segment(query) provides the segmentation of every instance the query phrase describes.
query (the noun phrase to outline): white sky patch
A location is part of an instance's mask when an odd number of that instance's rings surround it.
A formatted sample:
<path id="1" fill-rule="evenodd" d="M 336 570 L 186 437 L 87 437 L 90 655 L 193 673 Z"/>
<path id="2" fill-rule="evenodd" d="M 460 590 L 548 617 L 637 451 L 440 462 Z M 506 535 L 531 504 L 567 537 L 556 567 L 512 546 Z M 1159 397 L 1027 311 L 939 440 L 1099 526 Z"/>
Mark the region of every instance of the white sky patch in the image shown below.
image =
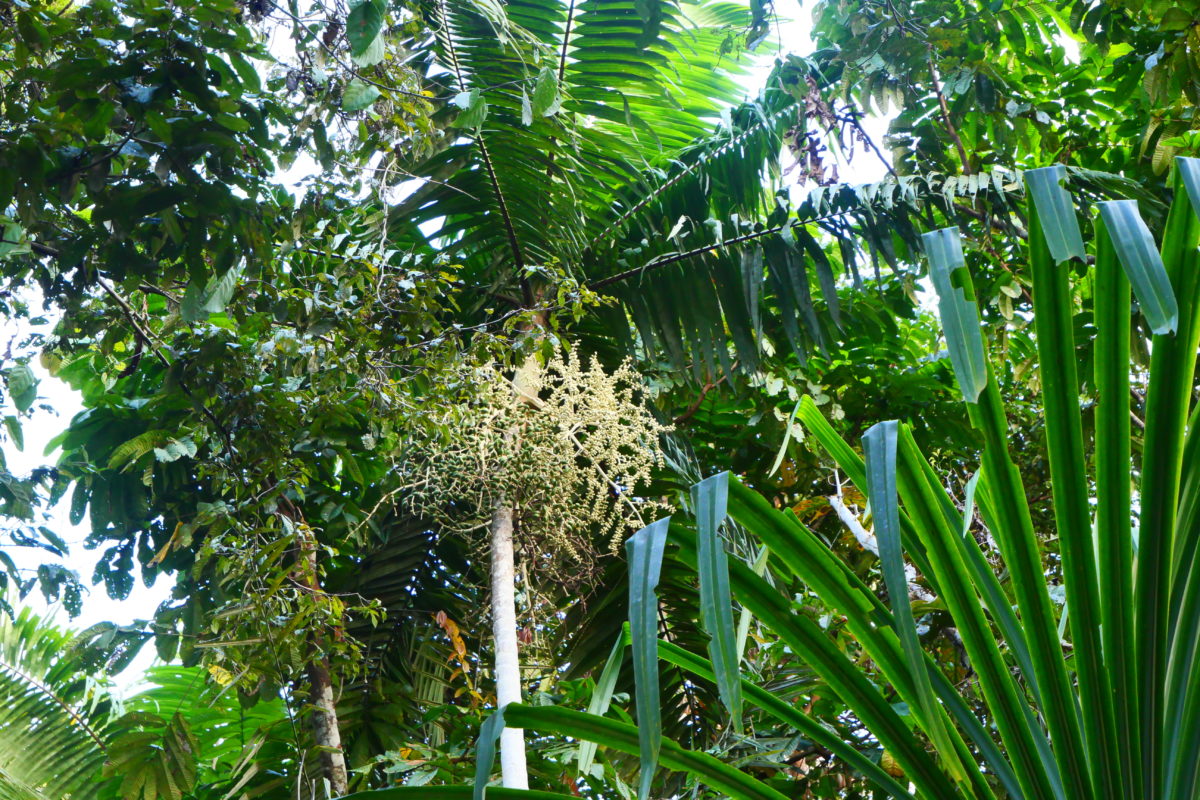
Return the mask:
<path id="1" fill-rule="evenodd" d="M 71 525 L 69 518 L 69 490 L 65 498 L 50 510 L 36 509 L 39 524 L 51 529 L 67 543 L 70 551 L 60 562 L 78 574 L 85 589 L 81 615 L 72 621 L 60 603 L 48 604 L 38 588 L 33 589 L 22 603 L 62 626 L 80 630 L 102 622 L 131 623 L 136 619 L 151 619 L 156 607 L 167 598 L 174 580 L 171 576 L 160 576 L 153 587 L 146 587 L 136 575 L 130 596 L 123 601 L 111 600 L 102 585 L 91 586 L 91 578 L 100 551 L 84 549 L 83 544 L 91 530 L 86 521 L 80 525 Z M 38 396 L 32 418 L 23 420 L 24 448 L 18 451 L 11 441 L 4 445 L 4 454 L 10 471 L 20 477 L 36 468 L 55 464 L 60 453 L 46 453 L 47 444 L 66 427 L 72 417 L 83 410 L 80 396 L 64 382 L 51 376 L 35 357 L 30 365 L 39 381 Z M 49 333 L 54 323 L 52 317 L 43 325 L 32 326 L 25 320 L 0 319 L 0 342 L 20 341 L 32 333 Z M 138 681 L 145 669 L 157 660 L 153 644 L 148 642 L 128 668 L 116 678 L 117 686 L 127 691 Z M 35 548 L 12 548 L 5 546 L 20 569 L 35 570 L 38 564 L 55 562 L 54 554 Z M 31 309 L 41 308 L 40 293 L 30 292 L 36 296 L 30 303 Z M 10 405 L 0 409 L 5 414 L 15 413 Z"/>

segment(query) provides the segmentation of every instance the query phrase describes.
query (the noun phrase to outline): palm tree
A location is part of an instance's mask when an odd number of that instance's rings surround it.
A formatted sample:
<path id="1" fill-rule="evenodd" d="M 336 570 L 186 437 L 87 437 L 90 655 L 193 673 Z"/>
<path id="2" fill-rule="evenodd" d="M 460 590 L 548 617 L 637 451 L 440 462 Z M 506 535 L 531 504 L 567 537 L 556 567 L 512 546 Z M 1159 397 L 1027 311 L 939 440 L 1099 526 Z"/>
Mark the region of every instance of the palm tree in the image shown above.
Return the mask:
<path id="1" fill-rule="evenodd" d="M 746 9 L 719 2 L 635 4 L 610 0 L 540 0 L 506 6 L 439 0 L 420 6 L 431 38 L 411 43 L 419 70 L 452 112 L 441 112 L 447 145 L 425 159 L 399 159 L 403 172 L 425 182 L 389 212 L 388 236 L 395 246 L 460 266 L 456 275 L 477 299 L 456 322 L 485 326 L 523 315 L 520 340 L 547 337 L 547 317 L 557 309 L 564 289 L 609 294 L 619 302 L 596 313 L 606 332 L 664 356 L 699 379 L 755 371 L 762 351 L 765 312 L 778 311 L 777 332 L 798 355 L 836 340 L 841 319 L 837 289 L 839 267 L 858 278 L 855 246 L 827 256 L 823 236 L 859 234 L 870 252 L 896 265 L 896 248 L 919 249 L 916 221 L 936 209 L 948 220 L 961 212 L 958 195 L 990 200 L 989 213 L 1011 214 L 1019 181 L 898 178 L 879 186 L 821 188 L 796 210 L 776 191 L 785 131 L 806 124 L 801 110 L 828 82 L 820 64 L 800 59 L 782 60 L 759 97 L 737 104 L 745 57 L 729 52 L 730 32 L 754 24 Z M 501 705 L 519 700 L 520 685 L 512 601 L 512 507 L 501 501 L 490 526 L 493 634 Z M 502 733 L 505 786 L 526 786 L 517 731 Z M 576 344 L 604 349 L 604 344 L 580 330 Z M 1077 171 L 1076 181 L 1096 186 L 1099 177 Z M 810 283 L 818 285 L 824 304 L 814 300 Z M 529 357 L 527 340 L 513 366 Z"/>
<path id="2" fill-rule="evenodd" d="M 311 744 L 303 737 L 281 698 L 242 709 L 234 693 L 224 691 L 222 683 L 206 684 L 206 672 L 196 667 L 162 666 L 146 670 L 135 693 L 122 699 L 113 694 L 105 678 L 103 654 L 90 635 L 65 630 L 22 607 L 13 616 L 0 618 L 0 798 L 7 800 L 86 800 L 119 796 L 128 800 L 186 796 L 216 800 L 239 790 L 261 797 L 319 796 L 311 788 L 320 781 L 315 767 L 302 757 Z"/>
<path id="3" fill-rule="evenodd" d="M 983 441 L 981 472 L 966 488 L 960 510 L 903 425 L 882 422 L 864 437 L 865 460 L 839 438 L 810 401 L 799 412 L 811 435 L 870 500 L 889 603 L 885 604 L 798 520 L 722 474 L 693 489 L 696 526 L 655 523 L 638 536 L 631 557 L 631 616 L 635 662 L 655 655 L 716 680 L 735 727 L 741 699 L 790 724 L 853 765 L 880 796 L 1092 798 L 1191 798 L 1197 789 L 1200 694 L 1193 679 L 1200 603 L 1197 577 L 1197 413 L 1191 408 L 1200 326 L 1200 161 L 1177 159 L 1173 203 L 1160 250 L 1129 200 L 1102 204 L 1095 237 L 1095 323 L 1098 329 L 1096 455 L 1090 472 L 1081 434 L 1068 273 L 1062 264 L 1086 255 L 1061 167 L 1028 173 L 1031 267 L 1055 515 L 1070 617 L 1062 640 L 1026 498 L 1008 448 L 1004 410 L 992 368 L 985 359 L 973 290 L 955 228 L 926 233 L 924 240 L 959 389 Z M 721 585 L 801 655 L 903 772 L 902 782 L 797 708 L 779 701 L 737 674 L 737 661 L 721 648 L 718 606 L 703 616 L 714 638 L 708 661 L 661 642 L 637 619 L 656 602 L 653 588 L 664 545 L 698 567 L 701 598 L 724 605 Z M 777 789 L 705 754 L 684 750 L 652 727 L 655 688 L 638 685 L 639 728 L 559 708 L 505 707 L 488 734 L 504 723 L 585 738 L 641 757 L 643 772 L 660 760 L 733 798 L 782 798 Z M 803 581 L 845 624 L 874 666 L 869 673 L 839 649 L 830 636 L 743 563 L 723 563 L 718 532 L 728 515 L 763 542 L 781 570 Z M 982 719 L 919 647 L 904 555 L 952 615 L 982 695 Z M 1129 417 L 1130 287 L 1154 335 L 1142 469 L 1133 471 Z M 1005 586 L 970 533 L 976 503 L 999 549 L 1010 582 Z M 482 748 L 476 797 L 489 773 Z M 907 704 L 908 720 L 899 716 L 890 693 Z M 654 682 L 654 671 L 641 668 L 637 677 Z"/>
<path id="4" fill-rule="evenodd" d="M 70 647 L 73 637 L 24 608 L 12 616 L 0 615 L 0 797 L 16 800 L 47 800 L 67 797 L 82 800 L 101 797 L 100 772 L 106 758 L 105 749 L 110 729 L 109 720 L 110 702 L 103 683 L 92 683 L 87 665 Z"/>

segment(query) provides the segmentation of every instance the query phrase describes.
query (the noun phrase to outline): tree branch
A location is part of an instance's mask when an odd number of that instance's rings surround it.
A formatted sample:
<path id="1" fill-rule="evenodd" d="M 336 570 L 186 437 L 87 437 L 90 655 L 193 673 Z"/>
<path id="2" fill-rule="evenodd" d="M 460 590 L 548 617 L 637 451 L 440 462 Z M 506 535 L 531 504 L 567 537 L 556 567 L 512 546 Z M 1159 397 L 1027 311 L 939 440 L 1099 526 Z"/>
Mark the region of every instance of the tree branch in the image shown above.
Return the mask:
<path id="1" fill-rule="evenodd" d="M 160 351 L 165 345 L 156 341 L 150 332 L 142 327 L 135 312 L 125 299 L 101 277 L 97 274 L 97 282 L 101 287 L 120 307 L 136 334 L 154 354 L 161 363 L 169 369 L 173 363 Z M 230 434 L 211 411 L 194 394 L 181 379 L 178 386 L 192 402 L 194 407 L 212 423 L 221 437 L 232 459 L 235 452 Z"/>
<path id="2" fill-rule="evenodd" d="M 932 45 L 928 45 L 928 60 L 932 84 L 937 99 L 939 103 L 942 118 L 948 132 L 958 151 L 962 165 L 963 173 L 967 175 L 972 174 L 972 169 L 963 143 L 951 119 L 950 113 L 946 99 L 938 79 L 938 75 L 934 60 Z"/>

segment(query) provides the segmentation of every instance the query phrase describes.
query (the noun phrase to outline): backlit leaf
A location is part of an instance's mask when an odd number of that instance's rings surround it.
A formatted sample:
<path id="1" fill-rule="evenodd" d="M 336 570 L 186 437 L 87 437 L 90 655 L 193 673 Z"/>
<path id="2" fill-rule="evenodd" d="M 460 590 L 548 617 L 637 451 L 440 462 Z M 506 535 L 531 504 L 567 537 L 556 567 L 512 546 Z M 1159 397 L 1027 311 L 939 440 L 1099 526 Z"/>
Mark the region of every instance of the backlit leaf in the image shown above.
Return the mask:
<path id="1" fill-rule="evenodd" d="M 953 367 L 964 399 L 968 402 L 975 403 L 987 382 L 987 372 L 978 312 L 974 302 L 967 300 L 963 288 L 953 285 L 952 275 L 955 271 L 965 268 L 960 235 L 957 226 L 923 234 L 921 238 L 930 264 L 930 275 L 938 297 L 939 314 L 941 318 Z"/>
<path id="2" fill-rule="evenodd" d="M 1152 235 L 1139 214 L 1136 200 L 1115 200 L 1098 203 L 1102 219 L 1141 308 L 1155 334 L 1174 332 L 1178 324 L 1178 305 L 1161 257 Z"/>

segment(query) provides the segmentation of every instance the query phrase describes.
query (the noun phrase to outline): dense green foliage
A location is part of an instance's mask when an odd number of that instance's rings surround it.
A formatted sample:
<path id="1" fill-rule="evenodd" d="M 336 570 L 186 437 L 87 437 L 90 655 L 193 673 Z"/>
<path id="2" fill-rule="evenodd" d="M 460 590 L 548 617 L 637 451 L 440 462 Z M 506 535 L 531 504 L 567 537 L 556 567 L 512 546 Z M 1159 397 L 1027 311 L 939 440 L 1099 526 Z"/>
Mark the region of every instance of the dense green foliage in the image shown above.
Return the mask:
<path id="1" fill-rule="evenodd" d="M 307 3 L 254 0 L 41 0 L 0 8 L 0 313 L 18 332 L 5 346 L 0 443 L 0 611 L 11 612 L 0 655 L 0 797 L 324 798 L 339 790 L 332 750 L 344 753 L 351 789 L 379 797 L 460 797 L 483 789 L 502 722 L 527 727 L 532 796 L 931 797 L 1192 797 L 1200 703 L 1190 682 L 1198 606 L 1194 233 L 1189 169 L 1200 90 L 1196 3 L 827 0 L 812 8 L 812 43 L 773 40 L 797 6 L 703 0 L 317 0 Z M 487 550 L 479 500 L 516 497 L 517 605 L 524 703 L 494 716 Z M 555 389 L 522 397 L 529 371 L 565 352 L 600 371 L 641 377 L 624 402 L 579 390 L 578 421 L 542 412 Z M 139 583 L 172 587 L 165 603 L 68 635 L 18 609 L 37 595 L 78 616 L 91 590 L 124 600 Z M 565 539 L 522 501 L 521 454 L 537 433 L 569 503 L 592 486 Z M 604 427 L 638 412 L 666 427 L 650 481 L 630 480 L 618 446 L 590 459 L 584 443 L 623 441 Z M 432 484 L 431 458 L 462 453 L 481 429 L 514 444 L 502 479 L 481 454 L 475 479 Z M 34 425 L 60 425 L 44 467 L 14 475 L 5 461 Z M 83 413 L 48 424 L 37 381 L 47 371 L 80 395 Z M 151 646 L 163 663 L 122 703 L 109 681 Z M 61 508 L 85 538 L 82 556 L 54 521 Z M 888 171 L 873 184 L 840 179 L 868 162 Z M 493 396 L 513 386 L 520 414 L 504 416 Z M 665 506 L 676 513 L 616 548 Z M 873 142 L 869 117 L 883 114 L 889 134 Z M 45 756 L 21 759 L 35 735 Z M 866 436 L 865 460 L 845 443 Z"/>

